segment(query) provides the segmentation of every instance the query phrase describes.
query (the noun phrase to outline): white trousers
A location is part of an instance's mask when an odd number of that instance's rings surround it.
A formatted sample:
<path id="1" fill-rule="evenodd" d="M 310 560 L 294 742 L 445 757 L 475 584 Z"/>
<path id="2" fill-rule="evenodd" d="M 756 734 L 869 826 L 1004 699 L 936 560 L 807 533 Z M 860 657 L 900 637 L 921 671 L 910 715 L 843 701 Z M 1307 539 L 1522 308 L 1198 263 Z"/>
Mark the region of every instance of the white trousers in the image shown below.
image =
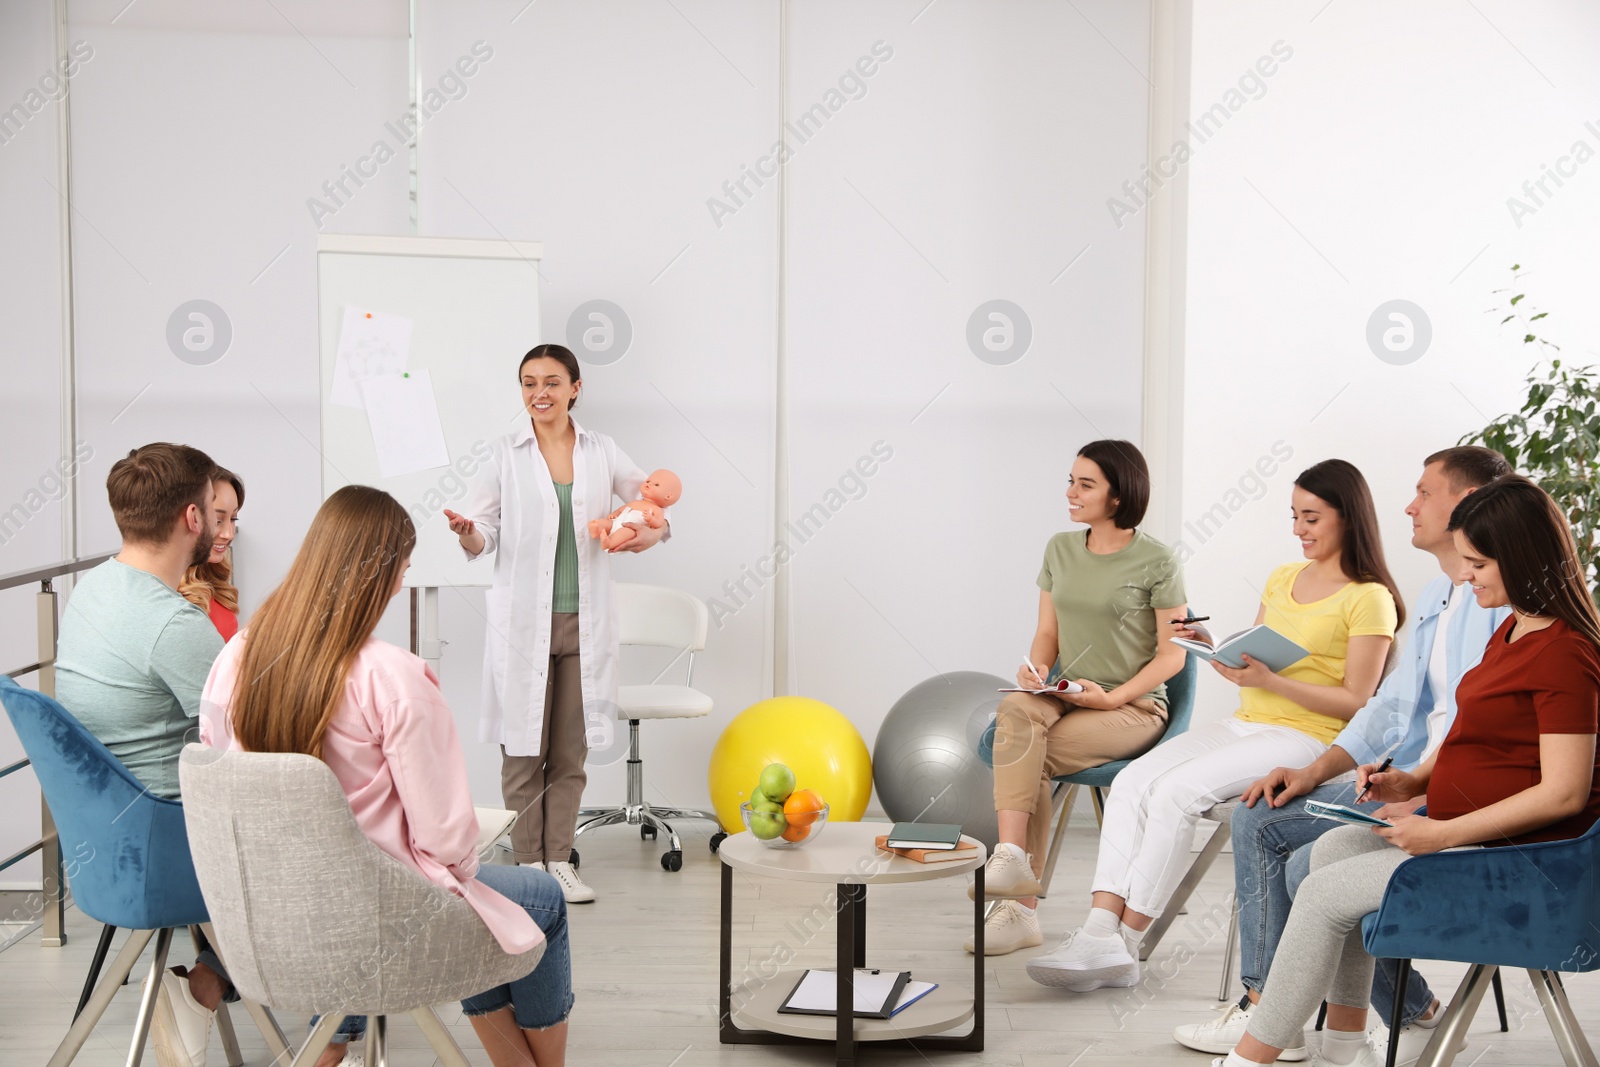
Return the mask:
<path id="1" fill-rule="evenodd" d="M 1192 728 L 1141 756 L 1118 774 L 1106 802 L 1093 891 L 1117 894 L 1137 913 L 1153 917 L 1160 916 L 1190 866 L 1193 840 L 1200 815 L 1216 803 L 1239 797 L 1248 785 L 1277 766 L 1297 767 L 1309 764 L 1330 746 L 1294 728 L 1228 719 Z"/>

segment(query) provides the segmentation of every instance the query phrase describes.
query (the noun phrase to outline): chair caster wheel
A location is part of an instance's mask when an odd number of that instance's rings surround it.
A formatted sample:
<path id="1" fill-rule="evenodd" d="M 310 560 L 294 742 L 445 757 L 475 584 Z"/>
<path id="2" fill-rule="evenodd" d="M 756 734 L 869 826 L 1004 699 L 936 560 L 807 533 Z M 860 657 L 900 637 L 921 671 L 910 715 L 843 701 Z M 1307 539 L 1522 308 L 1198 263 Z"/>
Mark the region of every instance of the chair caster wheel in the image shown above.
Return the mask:
<path id="1" fill-rule="evenodd" d="M 654 825 L 648 824 L 643 824 L 640 828 L 641 840 L 655 840 L 658 834 L 658 830 Z"/>
<path id="2" fill-rule="evenodd" d="M 672 850 L 661 855 L 661 865 L 663 869 L 669 872 L 676 872 L 680 871 L 682 867 L 683 859 L 681 850 Z"/>
<path id="3" fill-rule="evenodd" d="M 725 832 L 719 830 L 711 836 L 709 843 L 710 851 L 714 854 L 718 853 L 721 844 L 729 835 Z"/>
<path id="4" fill-rule="evenodd" d="M 574 869 L 580 868 L 580 858 L 579 853 L 576 849 L 572 849 L 570 853 L 569 860 Z"/>

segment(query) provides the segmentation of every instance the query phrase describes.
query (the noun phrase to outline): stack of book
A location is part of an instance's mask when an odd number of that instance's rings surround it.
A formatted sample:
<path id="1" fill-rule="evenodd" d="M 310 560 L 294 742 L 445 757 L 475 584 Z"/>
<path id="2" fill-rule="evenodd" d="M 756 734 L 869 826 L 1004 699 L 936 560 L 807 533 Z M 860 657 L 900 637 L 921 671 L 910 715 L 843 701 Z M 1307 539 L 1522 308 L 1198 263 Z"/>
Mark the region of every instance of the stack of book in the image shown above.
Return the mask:
<path id="1" fill-rule="evenodd" d="M 961 827 L 951 824 L 927 824 L 911 822 L 894 824 L 890 832 L 876 837 L 875 842 L 878 848 L 921 863 L 950 862 L 974 858 L 979 851 L 978 845 L 961 841 Z"/>

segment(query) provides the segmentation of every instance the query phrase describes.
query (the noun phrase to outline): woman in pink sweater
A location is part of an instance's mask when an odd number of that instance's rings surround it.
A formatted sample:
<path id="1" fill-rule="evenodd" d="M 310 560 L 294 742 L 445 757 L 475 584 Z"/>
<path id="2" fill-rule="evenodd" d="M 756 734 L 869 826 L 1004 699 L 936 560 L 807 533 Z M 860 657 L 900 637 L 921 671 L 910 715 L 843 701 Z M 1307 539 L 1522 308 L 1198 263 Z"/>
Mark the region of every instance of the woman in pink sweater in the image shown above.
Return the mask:
<path id="1" fill-rule="evenodd" d="M 260 752 L 301 752 L 324 760 L 341 784 L 360 827 L 374 843 L 427 878 L 466 899 L 507 953 L 520 953 L 547 942 L 540 964 L 530 975 L 462 1002 L 495 1067 L 563 1065 L 572 997 L 565 906 L 560 887 L 550 875 L 530 867 L 478 867 L 477 823 L 458 734 L 434 673 L 414 655 L 371 636 L 388 602 L 398 592 L 415 542 L 415 529 L 404 508 L 386 493 L 369 487 L 348 485 L 325 500 L 283 583 L 270 595 L 239 639 L 229 642 L 214 666 L 203 695 L 202 740 L 211 745 Z M 344 1046 L 330 1045 L 319 1064 L 341 1062 Z"/>

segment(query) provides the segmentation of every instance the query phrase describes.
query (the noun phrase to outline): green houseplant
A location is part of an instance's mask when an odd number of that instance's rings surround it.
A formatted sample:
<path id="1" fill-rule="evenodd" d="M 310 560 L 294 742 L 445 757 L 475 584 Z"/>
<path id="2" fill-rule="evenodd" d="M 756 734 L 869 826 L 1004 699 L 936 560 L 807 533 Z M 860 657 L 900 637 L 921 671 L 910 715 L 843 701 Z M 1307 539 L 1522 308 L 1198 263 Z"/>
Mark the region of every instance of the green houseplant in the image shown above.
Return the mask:
<path id="1" fill-rule="evenodd" d="M 1540 335 L 1541 323 L 1549 314 L 1525 303 L 1520 265 L 1513 264 L 1511 287 L 1495 291 L 1503 296 L 1501 327 L 1514 322 L 1525 346 L 1531 345 L 1537 361 L 1527 377 L 1527 395 L 1519 411 L 1502 415 L 1480 430 L 1462 437 L 1461 444 L 1479 444 L 1500 451 L 1512 466 L 1542 486 L 1566 512 L 1592 594 L 1600 601 L 1600 576 L 1598 572 L 1600 531 L 1600 375 L 1593 366 L 1573 367 L 1562 363 L 1557 345 Z"/>

